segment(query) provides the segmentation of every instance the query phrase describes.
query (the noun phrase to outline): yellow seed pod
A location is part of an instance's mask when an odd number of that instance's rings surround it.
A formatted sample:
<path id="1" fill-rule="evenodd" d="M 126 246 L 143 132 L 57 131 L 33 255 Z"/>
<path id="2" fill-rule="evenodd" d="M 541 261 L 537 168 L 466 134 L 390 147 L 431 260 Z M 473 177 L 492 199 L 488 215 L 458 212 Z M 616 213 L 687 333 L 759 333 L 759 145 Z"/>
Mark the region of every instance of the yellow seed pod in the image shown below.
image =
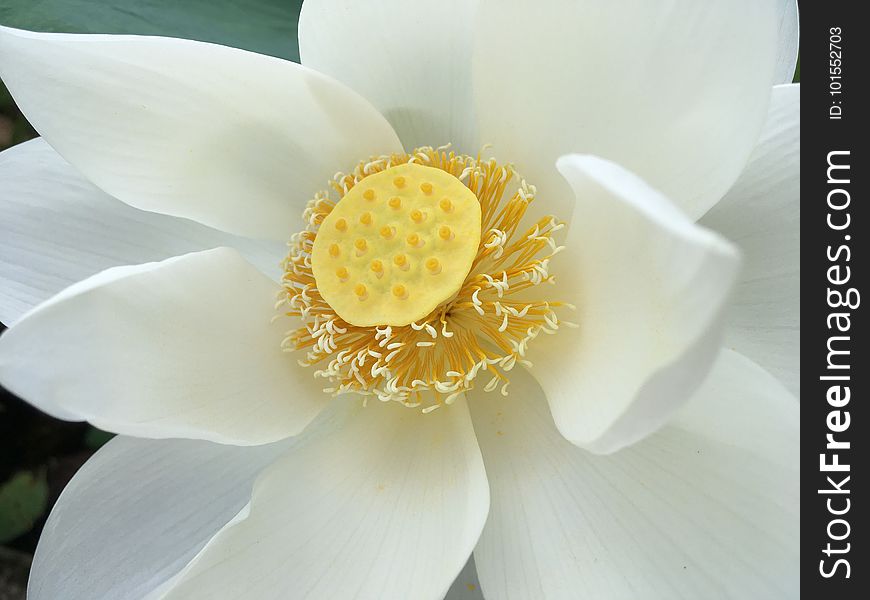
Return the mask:
<path id="1" fill-rule="evenodd" d="M 456 176 L 436 168 L 411 163 L 396 166 L 367 176 L 348 191 L 324 219 L 316 233 L 311 255 L 312 268 L 319 293 L 341 318 L 355 326 L 402 326 L 420 320 L 459 291 L 472 265 L 480 242 L 481 210 L 477 197 Z M 338 255 L 331 252 L 333 244 L 340 249 Z"/>

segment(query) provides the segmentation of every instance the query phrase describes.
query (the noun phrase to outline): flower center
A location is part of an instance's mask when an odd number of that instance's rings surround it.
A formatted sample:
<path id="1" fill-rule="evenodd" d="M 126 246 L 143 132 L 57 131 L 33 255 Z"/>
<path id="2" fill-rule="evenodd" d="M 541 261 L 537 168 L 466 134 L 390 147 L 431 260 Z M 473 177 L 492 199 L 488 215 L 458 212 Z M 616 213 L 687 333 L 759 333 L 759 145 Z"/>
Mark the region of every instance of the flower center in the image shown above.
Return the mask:
<path id="1" fill-rule="evenodd" d="M 374 157 L 357 165 L 350 175 L 339 173 L 330 184 L 341 200 L 333 201 L 327 192 L 318 192 L 305 209 L 306 229 L 292 237 L 284 265 L 283 292 L 276 308 L 296 323 L 281 344 L 287 352 L 305 351 L 302 366 L 318 366 L 313 375 L 330 381 L 324 391 L 334 394 L 355 393 L 385 401 L 396 401 L 428 412 L 452 403 L 461 393 L 474 387 L 481 375 L 489 377 L 482 389 L 507 394 L 509 372 L 517 363 L 532 366 L 525 356 L 529 344 L 542 333 L 551 334 L 569 322 L 561 321 L 554 310 L 567 304 L 550 300 L 541 292 L 543 283 L 556 283 L 549 271 L 550 259 L 561 250 L 552 235 L 565 225 L 548 215 L 522 231 L 519 226 L 537 190 L 518 177 L 512 166 L 424 146 L 409 154 Z"/>
<path id="2" fill-rule="evenodd" d="M 454 176 L 442 170 L 413 163 L 405 163 L 369 176 L 361 184 L 351 188 L 320 225 L 311 253 L 312 272 L 321 296 L 345 322 L 357 327 L 380 326 L 405 326 L 425 317 L 443 302 L 456 294 L 462 286 L 476 256 L 480 238 L 481 209 L 477 197 Z"/>

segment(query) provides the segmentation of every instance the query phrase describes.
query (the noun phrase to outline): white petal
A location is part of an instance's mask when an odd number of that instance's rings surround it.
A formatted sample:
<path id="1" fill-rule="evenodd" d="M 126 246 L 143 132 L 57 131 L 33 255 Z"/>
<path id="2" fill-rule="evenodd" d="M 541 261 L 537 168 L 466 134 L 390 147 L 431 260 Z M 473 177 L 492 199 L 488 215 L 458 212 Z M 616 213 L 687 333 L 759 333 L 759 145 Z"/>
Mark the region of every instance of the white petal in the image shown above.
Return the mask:
<path id="1" fill-rule="evenodd" d="M 449 142 L 459 151 L 475 155 L 478 151 L 471 94 L 471 49 L 477 0 L 441 0 L 437 2 L 409 2 L 405 0 L 384 0 L 374 3 L 355 0 L 308 0 L 303 4 L 299 24 L 300 55 L 303 64 L 338 79 L 370 100 L 391 123 L 408 149 L 421 146 L 438 146 Z"/>
<path id="2" fill-rule="evenodd" d="M 700 223 L 717 231 L 740 246 L 745 256 L 745 266 L 736 287 L 726 339 L 726 344 L 745 354 L 774 374 L 793 392 L 799 393 L 800 347 L 800 85 L 782 85 L 774 88 L 768 119 L 750 163 L 731 191 L 701 219 Z"/>
<path id="3" fill-rule="evenodd" d="M 30 312 L 0 338 L 0 382 L 11 391 L 56 417 L 89 421 L 106 430 L 142 437 L 184 437 L 243 445 L 268 443 L 300 432 L 318 412 L 327 398 L 310 370 L 298 367 L 293 356 L 283 353 L 280 347 L 286 323 L 270 323 L 279 285 L 256 270 L 233 250 L 221 248 L 144 265 L 112 268 L 67 289 Z"/>
<path id="4" fill-rule="evenodd" d="M 275 598 L 439 599 L 443 597 L 470 555 L 486 519 L 489 497 L 483 465 L 464 401 L 426 416 L 396 404 L 370 400 L 367 408 L 358 407 L 358 400 L 340 399 L 357 405 L 339 432 L 299 448 L 267 469 L 255 484 L 249 516 L 216 536 L 193 562 L 166 600 L 226 597 Z"/>
<path id="5" fill-rule="evenodd" d="M 620 167 L 597 157 L 571 155 L 561 158 L 557 166 L 576 193 L 577 209 L 565 242 L 566 250 L 554 259 L 552 271 L 558 279 L 553 291 L 560 299 L 577 305 L 576 312 L 561 312 L 564 317 L 579 324 L 578 330 L 562 327 L 556 335 L 538 339 L 531 347 L 532 372 L 546 391 L 557 426 L 567 439 L 594 452 L 611 452 L 644 436 L 663 424 L 671 413 L 684 403 L 704 377 L 720 346 L 722 310 L 738 267 L 737 251 L 720 237 L 690 222 L 669 200 Z"/>
<path id="6" fill-rule="evenodd" d="M 155 37 L 32 33 L 0 27 L 0 75 L 30 122 L 59 153 L 104 191 L 138 208 L 190 218 L 230 232 L 285 241 L 297 229 L 303 204 L 336 173 L 371 155 L 402 150 L 390 125 L 363 99 L 339 83 L 294 63 L 231 48 L 186 40 Z"/>
<path id="7" fill-rule="evenodd" d="M 19 145 L 0 153 L 0 316 L 0 320 L 9 326 L 24 313 L 66 287 L 109 267 L 159 260 L 188 252 L 221 246 L 232 246 L 268 274 L 278 276 L 280 272 L 279 264 L 287 249 L 277 242 L 263 242 L 226 234 L 191 221 L 134 209 L 94 187 L 40 138 Z"/>
<path id="8" fill-rule="evenodd" d="M 776 13 L 773 1 L 741 0 L 650 2 L 646 0 L 607 2 L 588 0 L 550 0 L 531 10 L 523 0 L 482 0 L 476 27 L 473 78 L 481 141 L 494 143 L 494 153 L 513 162 L 530 182 L 536 184 L 547 209 L 567 220 L 572 206 L 570 192 L 551 168 L 558 155 L 575 152 L 595 154 L 622 164 L 665 193 L 693 217 L 699 216 L 730 187 L 747 160 L 763 120 L 772 83 L 776 46 Z"/>
<path id="9" fill-rule="evenodd" d="M 42 533 L 31 572 L 28 595 L 31 600 L 55 600 L 59 598 L 80 598 L 114 600 L 141 598 L 180 569 L 249 501 L 254 480 L 260 471 L 277 457 L 289 445 L 285 442 L 248 448 L 242 448 L 191 440 L 146 440 L 119 436 L 110 441 L 78 471 L 55 505 Z"/>
<path id="10" fill-rule="evenodd" d="M 519 378 L 510 398 L 474 393 L 469 400 L 491 487 L 492 503 L 489 519 L 474 554 L 484 596 L 489 600 L 536 598 L 542 600 L 586 598 L 794 598 L 798 596 L 799 536 L 798 405 L 783 387 L 752 362 L 735 353 L 725 352 L 710 377 L 674 424 L 633 446 L 609 456 L 592 455 L 564 441 L 553 426 L 540 388 L 528 376 Z"/>
<path id="11" fill-rule="evenodd" d="M 778 8 L 780 21 L 778 38 L 779 42 L 774 83 L 779 84 L 790 84 L 794 79 L 795 71 L 798 58 L 799 44 L 799 12 L 796 0 L 779 0 Z"/>

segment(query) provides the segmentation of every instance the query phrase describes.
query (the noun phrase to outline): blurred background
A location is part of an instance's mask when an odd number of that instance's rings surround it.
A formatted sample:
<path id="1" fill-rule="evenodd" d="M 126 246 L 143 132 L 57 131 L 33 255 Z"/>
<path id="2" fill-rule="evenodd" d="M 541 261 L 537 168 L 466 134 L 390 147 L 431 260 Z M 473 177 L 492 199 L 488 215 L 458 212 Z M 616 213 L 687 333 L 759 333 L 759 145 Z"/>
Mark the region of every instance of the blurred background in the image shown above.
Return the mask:
<path id="1" fill-rule="evenodd" d="M 129 33 L 180 37 L 220 43 L 298 61 L 296 33 L 300 0 L 91 0 L 0 0 L 0 25 L 43 31 L 94 33 Z M 71 423 L 57 420 L 41 413 L 0 387 L 0 600 L 20 600 L 24 598 L 29 567 L 45 519 L 65 485 L 83 463 L 112 436 L 85 423 Z M 20 112 L 5 87 L 0 81 L 0 151 L 38 135 Z M 801 81 L 799 62 L 794 81 Z"/>
<path id="2" fill-rule="evenodd" d="M 0 600 L 9 600 L 23 598 L 30 561 L 45 515 L 66 483 L 89 456 L 107 439 L 108 435 L 82 423 L 66 423 L 46 416 L 0 388 Z M 0 81 L 0 151 L 38 135 L 17 109 L 5 86 Z M 6 328 L 0 323 L 0 331 Z"/>

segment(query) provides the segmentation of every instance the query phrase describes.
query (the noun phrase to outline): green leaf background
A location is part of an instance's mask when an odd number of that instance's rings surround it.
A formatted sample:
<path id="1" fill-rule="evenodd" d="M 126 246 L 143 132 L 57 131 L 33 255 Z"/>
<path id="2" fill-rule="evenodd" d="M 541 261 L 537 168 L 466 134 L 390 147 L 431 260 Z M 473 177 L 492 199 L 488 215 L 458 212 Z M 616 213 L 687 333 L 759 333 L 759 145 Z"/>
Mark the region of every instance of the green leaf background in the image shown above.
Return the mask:
<path id="1" fill-rule="evenodd" d="M 16 28 L 48 32 L 132 34 L 178 37 L 222 44 L 270 55 L 298 62 L 297 23 L 302 0 L 0 0 L 0 24 Z"/>

